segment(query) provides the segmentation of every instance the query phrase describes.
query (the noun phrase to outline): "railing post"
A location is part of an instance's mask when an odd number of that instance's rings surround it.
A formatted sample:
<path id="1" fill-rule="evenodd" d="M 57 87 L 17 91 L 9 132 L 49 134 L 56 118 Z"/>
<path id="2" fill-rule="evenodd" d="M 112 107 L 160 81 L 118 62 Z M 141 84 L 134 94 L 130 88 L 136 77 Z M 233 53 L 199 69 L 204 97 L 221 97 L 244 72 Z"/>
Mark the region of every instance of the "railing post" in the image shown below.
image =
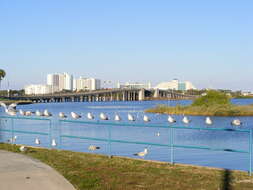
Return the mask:
<path id="1" fill-rule="evenodd" d="M 251 177 L 252 173 L 252 129 L 250 129 L 249 138 L 249 163 L 250 161 L 249 166 L 249 174 Z"/>
<path id="2" fill-rule="evenodd" d="M 50 118 L 49 123 L 49 130 L 48 128 L 49 132 L 48 130 L 49 138 L 49 148 L 52 148 L 52 133 L 51 135 L 52 131 L 52 122 Z"/>
<path id="3" fill-rule="evenodd" d="M 173 148 L 174 140 L 174 132 L 173 128 L 170 128 L 170 158 L 171 164 L 174 164 L 174 146 Z"/>
<path id="4" fill-rule="evenodd" d="M 59 133 L 59 149 L 63 148 L 62 147 L 62 138 L 61 137 L 62 133 L 61 129 L 62 131 L 61 126 L 61 120 L 58 120 L 58 124 L 59 128 L 58 127 Z"/>
<path id="5" fill-rule="evenodd" d="M 14 144 L 14 120 L 15 119 L 11 118 L 11 137 L 12 135 L 11 139 L 11 143 Z"/>
<path id="6" fill-rule="evenodd" d="M 108 129 L 108 144 L 109 158 L 111 158 L 112 157 L 111 152 L 111 127 L 109 124 Z"/>

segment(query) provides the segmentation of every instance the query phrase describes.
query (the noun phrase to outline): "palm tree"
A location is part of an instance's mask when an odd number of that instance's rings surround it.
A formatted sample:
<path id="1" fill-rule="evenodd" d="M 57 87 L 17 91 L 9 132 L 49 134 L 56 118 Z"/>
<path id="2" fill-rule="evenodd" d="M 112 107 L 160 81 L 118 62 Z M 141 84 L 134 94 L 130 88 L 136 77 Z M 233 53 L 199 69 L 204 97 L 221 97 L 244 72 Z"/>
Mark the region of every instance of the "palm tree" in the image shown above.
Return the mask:
<path id="1" fill-rule="evenodd" d="M 1 83 L 2 79 L 6 76 L 6 72 L 2 69 L 0 69 L 0 89 L 1 87 Z"/>

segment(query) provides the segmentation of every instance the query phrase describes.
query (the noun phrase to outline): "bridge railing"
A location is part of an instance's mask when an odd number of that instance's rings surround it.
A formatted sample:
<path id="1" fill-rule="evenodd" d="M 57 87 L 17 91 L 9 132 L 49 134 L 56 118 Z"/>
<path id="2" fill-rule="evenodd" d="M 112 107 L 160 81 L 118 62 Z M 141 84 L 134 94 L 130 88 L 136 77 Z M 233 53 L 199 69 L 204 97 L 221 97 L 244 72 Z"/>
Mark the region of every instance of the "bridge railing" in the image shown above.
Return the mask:
<path id="1" fill-rule="evenodd" d="M 57 139 L 57 145 L 53 148 L 66 149 L 66 142 L 72 151 L 74 148 L 73 144 L 80 140 L 103 143 L 103 146 L 106 146 L 106 150 L 104 153 L 111 157 L 114 154 L 112 150 L 113 144 L 144 145 L 150 147 L 164 147 L 168 152 L 168 159 L 171 164 L 175 163 L 175 152 L 178 148 L 183 149 L 188 149 L 212 151 L 216 151 L 245 154 L 248 155 L 248 171 L 251 176 L 252 172 L 252 129 L 239 129 L 217 128 L 186 127 L 182 126 L 153 125 L 151 124 L 138 124 L 118 122 L 85 121 L 77 120 L 64 120 L 66 119 L 56 120 L 43 118 L 27 117 L 20 117 L 0 116 L 0 132 L 9 133 L 12 139 L 14 138 L 16 134 L 26 134 L 35 137 L 39 135 L 47 137 L 45 138 L 47 146 L 52 148 L 52 138 Z M 202 145 L 194 145 L 185 143 L 179 143 L 175 137 L 175 133 L 181 133 L 182 130 L 191 131 L 200 131 L 205 133 L 210 132 L 225 133 L 243 133 L 247 139 L 247 148 L 246 150 L 238 148 Z M 25 129 L 24 127 L 20 129 L 19 123 L 15 123 L 16 120 L 21 121 L 43 122 L 43 128 L 37 131 L 31 130 L 32 128 Z M 154 136 L 154 132 L 156 132 L 161 131 L 162 140 L 158 140 Z M 127 136 L 127 132 L 131 131 L 132 137 Z M 4 125 L 9 122 L 10 126 L 9 128 Z M 34 145 L 31 142 L 27 145 Z M 24 144 L 21 140 L 19 144 Z M 15 143 L 13 140 L 11 143 Z M 240 144 L 239 139 L 238 142 Z"/>

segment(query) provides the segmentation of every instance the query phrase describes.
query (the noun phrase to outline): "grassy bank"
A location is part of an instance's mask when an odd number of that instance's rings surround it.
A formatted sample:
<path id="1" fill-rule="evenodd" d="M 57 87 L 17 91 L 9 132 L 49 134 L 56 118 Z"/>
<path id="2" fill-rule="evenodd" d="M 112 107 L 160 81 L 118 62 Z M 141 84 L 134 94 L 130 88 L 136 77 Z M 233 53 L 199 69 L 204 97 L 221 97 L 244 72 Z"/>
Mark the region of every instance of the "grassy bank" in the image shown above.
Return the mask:
<path id="1" fill-rule="evenodd" d="M 192 104 L 190 105 L 185 106 L 179 105 L 172 107 L 173 106 L 160 105 L 154 108 L 152 108 L 145 111 L 147 112 L 157 113 L 174 114 L 194 115 L 211 116 L 253 116 L 253 105 L 235 105 L 231 103 L 229 96 L 221 92 L 212 90 L 208 91 L 206 95 L 200 97 L 194 100 Z"/>
<path id="2" fill-rule="evenodd" d="M 253 116 L 253 105 L 234 105 L 230 104 L 232 105 L 222 105 L 204 106 L 191 106 L 193 105 L 185 106 L 184 106 L 179 105 L 171 107 L 173 106 L 158 105 L 157 107 L 146 110 L 146 112 L 155 113 L 176 114 L 192 115 L 211 116 Z"/>
<path id="3" fill-rule="evenodd" d="M 166 190 L 170 189 L 175 190 L 187 190 L 191 189 L 198 190 L 223 190 L 227 189 L 244 190 L 248 190 L 253 189 L 253 178 L 248 176 L 246 172 L 222 170 L 200 167 L 177 165 L 170 165 L 166 163 L 160 163 L 116 157 L 110 159 L 106 156 L 74 152 L 42 149 L 29 148 L 29 151 L 25 154 L 31 157 L 38 159 L 54 168 L 73 184 L 77 190 L 82 190 L 86 189 L 91 190 L 152 190 Z M 0 144 L 0 149 L 16 152 L 18 152 L 18 146 L 6 144 Z"/>
<path id="4" fill-rule="evenodd" d="M 28 104 L 32 104 L 33 102 L 29 100 L 12 100 L 0 98 L 0 102 L 2 102 L 8 105 L 14 103 L 16 103 L 20 105 Z"/>

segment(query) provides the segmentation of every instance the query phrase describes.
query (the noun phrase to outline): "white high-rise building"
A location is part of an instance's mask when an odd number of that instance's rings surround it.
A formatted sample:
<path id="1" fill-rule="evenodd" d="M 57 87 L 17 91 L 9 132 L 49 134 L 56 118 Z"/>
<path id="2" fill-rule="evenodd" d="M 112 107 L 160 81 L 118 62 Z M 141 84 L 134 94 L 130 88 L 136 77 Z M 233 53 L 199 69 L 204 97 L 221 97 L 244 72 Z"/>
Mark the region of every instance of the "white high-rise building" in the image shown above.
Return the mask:
<path id="1" fill-rule="evenodd" d="M 62 74 L 64 75 L 64 89 L 67 90 L 73 91 L 73 76 L 66 73 Z"/>
<path id="2" fill-rule="evenodd" d="M 48 74 L 47 77 L 47 85 L 52 85 L 54 87 L 55 91 L 70 90 L 72 91 L 73 89 L 73 76 L 68 74 L 68 73 L 59 74 L 57 73 L 55 74 Z"/>
<path id="3" fill-rule="evenodd" d="M 79 91 L 82 90 L 96 90 L 101 89 L 101 80 L 93 78 L 85 78 L 81 77 L 79 78 L 74 80 L 74 85 L 73 83 L 74 89 L 75 90 Z"/>

